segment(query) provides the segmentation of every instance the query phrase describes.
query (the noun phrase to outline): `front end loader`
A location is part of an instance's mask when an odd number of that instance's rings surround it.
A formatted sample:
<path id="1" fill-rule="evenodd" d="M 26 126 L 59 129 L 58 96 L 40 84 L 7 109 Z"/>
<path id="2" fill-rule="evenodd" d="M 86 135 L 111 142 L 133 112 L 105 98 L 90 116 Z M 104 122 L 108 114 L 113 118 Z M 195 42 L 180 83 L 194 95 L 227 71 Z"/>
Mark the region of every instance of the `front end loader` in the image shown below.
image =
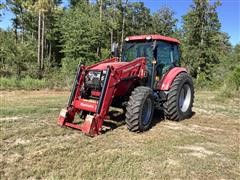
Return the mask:
<path id="1" fill-rule="evenodd" d="M 129 130 L 135 132 L 140 132 L 148 130 L 151 127 L 154 109 L 158 109 L 163 110 L 165 117 L 172 120 L 179 120 L 191 117 L 194 92 L 192 80 L 184 68 L 179 67 L 179 60 L 180 56 L 178 47 L 180 42 L 176 39 L 159 35 L 143 35 L 141 36 L 131 36 L 126 38 L 122 53 L 122 58 L 114 57 L 89 66 L 79 65 L 68 102 L 67 108 L 61 110 L 58 120 L 59 126 L 66 126 L 80 130 L 87 135 L 94 136 L 101 134 L 104 120 L 110 119 L 109 112 L 110 106 L 117 106 L 126 108 L 126 124 Z M 77 114 L 84 121 L 77 124 L 74 120 Z"/>

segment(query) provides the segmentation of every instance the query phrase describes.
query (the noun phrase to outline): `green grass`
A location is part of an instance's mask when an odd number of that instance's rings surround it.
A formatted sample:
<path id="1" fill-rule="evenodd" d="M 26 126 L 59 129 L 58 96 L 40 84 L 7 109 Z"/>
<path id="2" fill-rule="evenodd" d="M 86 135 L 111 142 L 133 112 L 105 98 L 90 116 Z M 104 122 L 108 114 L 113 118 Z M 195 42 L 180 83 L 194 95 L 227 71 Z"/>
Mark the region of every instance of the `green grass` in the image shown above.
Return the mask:
<path id="1" fill-rule="evenodd" d="M 181 122 L 163 121 L 159 122 L 148 131 L 144 133 L 138 134 L 129 132 L 124 125 L 103 134 L 94 138 L 87 137 L 80 132 L 69 128 L 62 128 L 56 125 L 57 119 L 60 109 L 66 105 L 69 92 L 49 91 L 11 91 L 13 92 L 2 91 L 0 95 L 1 99 L 0 113 L 1 139 L 0 147 L 1 151 L 0 171 L 1 179 L 114 179 L 172 179 L 176 178 L 181 179 L 240 179 L 239 163 L 240 159 L 239 148 L 239 114 L 238 105 L 239 99 L 232 101 L 219 102 L 215 100 L 218 92 L 202 91 L 197 91 L 194 111 L 197 112 L 192 118 Z M 155 119 L 158 119 L 158 115 L 155 115 Z"/>
<path id="2" fill-rule="evenodd" d="M 48 82 L 44 79 L 38 80 L 40 79 L 33 79 L 29 77 L 26 77 L 22 79 L 18 79 L 13 77 L 11 78 L 0 77 L 0 90 L 14 90 L 19 89 L 30 90 L 34 90 L 48 88 L 50 87 Z"/>

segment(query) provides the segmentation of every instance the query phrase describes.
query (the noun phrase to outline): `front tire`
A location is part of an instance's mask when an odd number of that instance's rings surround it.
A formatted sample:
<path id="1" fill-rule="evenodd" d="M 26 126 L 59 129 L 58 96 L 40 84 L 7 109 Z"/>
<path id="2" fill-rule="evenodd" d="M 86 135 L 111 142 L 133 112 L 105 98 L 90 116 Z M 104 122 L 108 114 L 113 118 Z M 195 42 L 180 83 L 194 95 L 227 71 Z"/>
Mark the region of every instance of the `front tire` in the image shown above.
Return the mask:
<path id="1" fill-rule="evenodd" d="M 149 87 L 139 86 L 133 90 L 128 102 L 126 110 L 126 121 L 127 127 L 129 131 L 136 132 L 142 132 L 147 130 L 150 128 L 152 121 L 154 109 L 154 104 L 153 91 Z"/>
<path id="2" fill-rule="evenodd" d="M 163 105 L 164 107 L 164 114 L 167 119 L 177 121 L 188 118 L 192 116 L 192 109 L 194 98 L 194 91 L 193 82 L 191 78 L 187 73 L 183 72 L 176 76 L 170 88 L 166 102 L 165 101 Z"/>

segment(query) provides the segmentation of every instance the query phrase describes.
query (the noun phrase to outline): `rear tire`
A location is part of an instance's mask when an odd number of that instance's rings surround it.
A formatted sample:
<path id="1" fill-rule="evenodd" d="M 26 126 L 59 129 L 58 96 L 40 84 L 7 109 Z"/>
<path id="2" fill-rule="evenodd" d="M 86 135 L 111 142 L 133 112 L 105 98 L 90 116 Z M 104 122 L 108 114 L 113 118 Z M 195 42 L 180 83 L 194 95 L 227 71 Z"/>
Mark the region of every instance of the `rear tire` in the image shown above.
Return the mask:
<path id="1" fill-rule="evenodd" d="M 194 91 L 193 82 L 191 78 L 187 73 L 183 72 L 176 76 L 170 88 L 166 102 L 165 101 L 163 105 L 164 107 L 164 114 L 166 119 L 178 121 L 184 119 L 188 118 L 192 116 L 192 109 L 194 98 Z"/>
<path id="2" fill-rule="evenodd" d="M 127 127 L 129 131 L 136 132 L 142 132 L 147 130 L 150 128 L 152 121 L 154 109 L 154 105 L 153 90 L 148 87 L 140 86 L 138 87 L 137 87 L 133 90 L 128 102 L 126 110 L 126 121 Z"/>

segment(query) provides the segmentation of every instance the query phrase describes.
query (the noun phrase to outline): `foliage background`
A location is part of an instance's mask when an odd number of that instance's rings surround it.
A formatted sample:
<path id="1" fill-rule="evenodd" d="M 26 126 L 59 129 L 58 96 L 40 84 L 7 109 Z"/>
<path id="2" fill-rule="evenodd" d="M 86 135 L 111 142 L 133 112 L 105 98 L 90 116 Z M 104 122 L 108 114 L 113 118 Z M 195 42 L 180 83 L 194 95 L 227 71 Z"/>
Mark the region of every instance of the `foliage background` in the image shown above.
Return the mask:
<path id="1" fill-rule="evenodd" d="M 122 48 L 123 38 L 129 35 L 150 34 L 156 33 L 177 38 L 182 42 L 182 65 L 187 67 L 194 79 L 197 88 L 218 88 L 222 95 L 229 97 L 239 95 L 240 77 L 240 43 L 234 47 L 230 44 L 228 34 L 220 31 L 221 25 L 218 18 L 217 9 L 221 4 L 220 0 L 211 3 L 207 0 L 193 0 L 189 11 L 180 19 L 176 19 L 173 11 L 167 6 L 161 7 L 156 13 L 151 13 L 149 8 L 146 7 L 143 2 L 128 2 L 128 0 L 98 0 L 94 1 L 82 0 L 69 0 L 70 5 L 67 9 L 60 6 L 62 0 L 7 0 L 0 4 L 0 19 L 4 18 L 3 12 L 7 10 L 12 12 L 15 16 L 12 20 L 12 28 L 6 30 L 0 29 L 0 77 L 1 89 L 26 89 L 57 88 L 70 87 L 72 81 L 77 67 L 78 63 L 89 64 L 111 56 L 110 48 L 113 42 L 118 43 Z M 177 28 L 176 21 L 183 21 L 182 27 Z M 38 51 L 42 49 L 42 54 Z"/>

